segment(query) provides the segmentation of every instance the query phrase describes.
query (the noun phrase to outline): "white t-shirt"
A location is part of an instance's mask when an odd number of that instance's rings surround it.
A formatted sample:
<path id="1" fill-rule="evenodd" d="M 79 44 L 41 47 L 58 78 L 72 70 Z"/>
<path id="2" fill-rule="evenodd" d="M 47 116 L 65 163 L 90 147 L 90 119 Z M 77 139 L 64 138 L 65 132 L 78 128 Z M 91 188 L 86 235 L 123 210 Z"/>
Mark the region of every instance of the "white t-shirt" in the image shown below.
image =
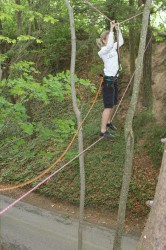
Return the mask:
<path id="1" fill-rule="evenodd" d="M 108 41 L 106 46 L 102 47 L 98 54 L 103 61 L 104 63 L 104 74 L 107 76 L 115 76 L 117 73 L 119 69 L 118 60 L 117 45 L 117 41 L 115 44 L 113 41 L 113 32 L 110 32 L 109 35 Z M 124 42 L 120 29 L 119 31 L 119 46 L 122 46 Z"/>

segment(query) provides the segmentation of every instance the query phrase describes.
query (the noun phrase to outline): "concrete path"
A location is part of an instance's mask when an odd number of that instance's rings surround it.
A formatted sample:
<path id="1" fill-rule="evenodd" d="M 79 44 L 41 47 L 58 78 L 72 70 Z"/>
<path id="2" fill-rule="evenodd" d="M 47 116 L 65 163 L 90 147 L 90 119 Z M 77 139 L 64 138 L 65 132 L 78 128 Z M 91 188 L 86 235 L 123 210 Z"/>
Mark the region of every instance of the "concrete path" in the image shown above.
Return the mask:
<path id="1" fill-rule="evenodd" d="M 23 202 L 19 202 L 19 204 L 8 210 L 5 214 L 0 217 L 0 226 L 1 239 L 2 243 L 12 248 L 12 250 L 77 250 L 78 221 L 63 215 L 53 213 L 37 207 L 27 204 Z M 113 230 L 98 226 L 93 224 L 85 223 L 83 233 L 83 250 L 108 250 L 112 249 L 114 234 Z M 122 244 L 122 250 L 135 250 L 137 244 L 138 238 L 134 237 L 124 236 Z M 14 200 L 0 194 L 0 211 Z"/>

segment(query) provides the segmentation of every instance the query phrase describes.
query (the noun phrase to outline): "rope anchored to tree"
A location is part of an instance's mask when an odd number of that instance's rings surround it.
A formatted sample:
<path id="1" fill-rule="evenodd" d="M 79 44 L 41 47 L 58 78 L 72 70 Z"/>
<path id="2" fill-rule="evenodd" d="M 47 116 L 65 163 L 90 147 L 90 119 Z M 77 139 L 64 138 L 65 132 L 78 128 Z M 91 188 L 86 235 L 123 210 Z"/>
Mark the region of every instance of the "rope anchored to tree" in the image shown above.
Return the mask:
<path id="1" fill-rule="evenodd" d="M 86 0 L 82 0 L 86 3 L 92 8 L 96 11 L 106 19 L 109 21 L 113 21 L 109 18 L 103 13 L 93 5 L 93 4 Z M 142 14 L 144 12 L 140 12 L 142 13 L 139 13 L 129 18 L 124 20 L 124 21 L 119 22 L 119 24 L 125 23 L 126 22 Z"/>

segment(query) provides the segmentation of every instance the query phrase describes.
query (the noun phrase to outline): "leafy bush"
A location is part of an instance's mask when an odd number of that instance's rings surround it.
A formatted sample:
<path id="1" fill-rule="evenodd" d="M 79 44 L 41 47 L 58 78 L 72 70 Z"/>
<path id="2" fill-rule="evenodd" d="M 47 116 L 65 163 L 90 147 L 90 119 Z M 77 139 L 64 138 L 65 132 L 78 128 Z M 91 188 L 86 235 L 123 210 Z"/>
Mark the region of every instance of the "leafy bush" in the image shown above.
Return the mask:
<path id="1" fill-rule="evenodd" d="M 73 114 L 69 117 L 66 112 L 67 108 L 66 106 L 71 98 L 70 75 L 69 71 L 59 73 L 55 76 L 50 74 L 42 78 L 40 73 L 35 67 L 34 62 L 22 61 L 11 65 L 11 76 L 7 79 L 3 79 L 0 83 L 0 94 L 1 92 L 0 105 L 1 110 L 0 117 L 0 135 L 1 139 L 0 146 L 1 155 L 0 160 L 2 168 L 6 169 L 6 165 L 11 167 L 6 171 L 2 172 L 1 179 L 3 182 L 4 180 L 16 183 L 22 182 L 22 179 L 30 178 L 37 174 L 40 171 L 46 168 L 57 156 L 63 149 L 66 145 L 66 141 L 75 131 L 76 120 Z M 94 91 L 94 87 L 87 79 L 80 79 L 75 75 L 76 88 L 80 97 L 80 93 L 79 89 L 82 87 L 91 89 L 89 91 Z M 57 116 L 57 112 L 61 111 L 63 104 L 64 106 L 61 114 Z M 71 158 L 71 154 L 68 154 L 67 158 Z M 70 100 L 70 106 L 72 109 L 72 103 Z"/>

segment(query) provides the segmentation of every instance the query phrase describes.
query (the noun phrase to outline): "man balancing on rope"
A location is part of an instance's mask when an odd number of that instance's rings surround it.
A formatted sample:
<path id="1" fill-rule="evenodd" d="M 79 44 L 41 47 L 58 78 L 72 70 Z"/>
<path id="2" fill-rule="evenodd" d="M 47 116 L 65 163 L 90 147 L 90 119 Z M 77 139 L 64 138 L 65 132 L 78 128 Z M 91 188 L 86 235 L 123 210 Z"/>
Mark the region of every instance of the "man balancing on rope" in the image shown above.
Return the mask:
<path id="1" fill-rule="evenodd" d="M 101 35 L 100 39 L 96 40 L 97 44 L 100 48 L 100 50 L 98 54 L 103 61 L 104 63 L 104 73 L 102 89 L 103 94 L 104 110 L 102 114 L 102 119 L 101 130 L 100 135 L 105 137 L 107 138 L 114 139 L 115 137 L 107 131 L 107 127 L 115 131 L 117 129 L 111 122 L 113 114 L 114 106 L 117 104 L 118 100 L 118 86 L 117 82 L 119 74 L 119 57 L 117 52 L 118 48 L 118 47 L 122 46 L 124 42 L 123 39 L 121 32 L 119 29 L 119 24 L 114 21 L 110 21 L 110 31 L 104 31 Z M 118 42 L 114 43 L 114 31 L 113 33 L 114 26 L 118 35 Z"/>

